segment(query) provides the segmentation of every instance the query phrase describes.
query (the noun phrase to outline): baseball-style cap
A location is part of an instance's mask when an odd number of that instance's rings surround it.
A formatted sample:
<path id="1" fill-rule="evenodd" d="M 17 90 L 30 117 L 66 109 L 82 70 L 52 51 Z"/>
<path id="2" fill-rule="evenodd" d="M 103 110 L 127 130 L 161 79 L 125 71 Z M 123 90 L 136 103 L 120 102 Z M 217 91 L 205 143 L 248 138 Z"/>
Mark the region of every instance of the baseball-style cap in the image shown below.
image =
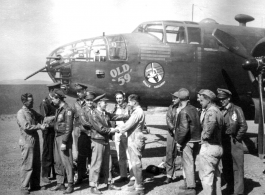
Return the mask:
<path id="1" fill-rule="evenodd" d="M 225 89 L 218 88 L 217 91 L 218 95 L 217 93 L 217 98 L 220 99 L 224 99 L 230 97 L 231 97 L 232 94 L 229 90 Z"/>
<path id="2" fill-rule="evenodd" d="M 170 94 L 175 97 L 178 98 L 178 91 L 177 91 L 172 94 L 171 92 Z"/>
<path id="3" fill-rule="evenodd" d="M 185 88 L 181 88 L 180 90 L 179 88 L 178 94 L 178 98 L 181 100 L 188 100 L 189 98 L 189 91 Z"/>
<path id="4" fill-rule="evenodd" d="M 212 100 L 214 100 L 216 97 L 215 93 L 210 90 L 206 89 L 204 89 L 200 94 L 202 95 L 203 94 L 207 96 Z"/>

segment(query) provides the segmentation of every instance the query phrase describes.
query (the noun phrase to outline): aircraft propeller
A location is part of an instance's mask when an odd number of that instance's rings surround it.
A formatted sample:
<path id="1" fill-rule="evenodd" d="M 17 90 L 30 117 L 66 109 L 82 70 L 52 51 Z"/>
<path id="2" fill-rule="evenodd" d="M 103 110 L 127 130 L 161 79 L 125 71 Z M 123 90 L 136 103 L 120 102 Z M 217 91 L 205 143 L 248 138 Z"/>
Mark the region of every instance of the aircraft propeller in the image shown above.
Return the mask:
<path id="1" fill-rule="evenodd" d="M 254 47 L 252 51 L 252 55 L 249 54 L 244 46 L 235 38 L 229 34 L 219 29 L 215 29 L 212 34 L 217 40 L 221 45 L 231 52 L 245 59 L 244 63 L 242 65 L 243 69 L 247 70 L 251 81 L 253 83 L 256 81 L 255 76 L 258 76 L 259 101 L 259 125 L 258 142 L 259 144 L 258 151 L 260 158 L 264 158 L 265 148 L 265 144 L 262 142 L 265 141 L 264 130 L 264 118 L 263 95 L 263 75 L 265 71 L 265 38 L 261 39 Z"/>

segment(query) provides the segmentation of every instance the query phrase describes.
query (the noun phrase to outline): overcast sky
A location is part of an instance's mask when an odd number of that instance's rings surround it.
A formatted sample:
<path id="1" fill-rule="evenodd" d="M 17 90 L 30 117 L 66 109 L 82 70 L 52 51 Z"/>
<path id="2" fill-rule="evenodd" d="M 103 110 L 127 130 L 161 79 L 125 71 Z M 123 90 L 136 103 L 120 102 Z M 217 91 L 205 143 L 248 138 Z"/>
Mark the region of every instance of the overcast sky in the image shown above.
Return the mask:
<path id="1" fill-rule="evenodd" d="M 128 33 L 135 29 L 137 25 L 145 21 L 160 20 L 179 20 L 192 21 L 192 4 L 194 4 L 194 21 L 198 22 L 205 18 L 214 18 L 219 24 L 238 25 L 234 18 L 235 14 L 248 14 L 256 19 L 252 22 L 248 23 L 247 26 L 258 27 L 265 28 L 265 1 L 253 0 L 158 0 L 56 0 L 0 0 L 0 76 L 0 80 L 24 79 L 28 75 L 45 66 L 46 58 L 53 50 L 60 46 L 73 41 L 86 38 L 101 36 L 104 31 L 106 35 L 121 33 Z M 40 73 L 30 79 L 32 80 L 50 80 L 46 73 Z"/>

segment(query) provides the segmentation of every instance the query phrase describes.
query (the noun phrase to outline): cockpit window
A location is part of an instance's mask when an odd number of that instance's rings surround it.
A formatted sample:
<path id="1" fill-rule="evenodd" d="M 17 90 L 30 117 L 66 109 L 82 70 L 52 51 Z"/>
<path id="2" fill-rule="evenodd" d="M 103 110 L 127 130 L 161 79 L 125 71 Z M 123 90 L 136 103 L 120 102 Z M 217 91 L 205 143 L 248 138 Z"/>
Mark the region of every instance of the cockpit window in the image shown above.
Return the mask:
<path id="1" fill-rule="evenodd" d="M 201 29 L 196 27 L 187 27 L 188 35 L 188 43 L 191 44 L 201 44 Z"/>
<path id="2" fill-rule="evenodd" d="M 172 43 L 184 43 L 188 42 L 186 40 L 185 28 L 182 26 L 167 26 L 166 28 L 166 32 L 167 42 Z"/>
<path id="3" fill-rule="evenodd" d="M 124 38 L 120 35 L 116 36 L 107 36 L 107 39 L 109 43 L 109 56 L 110 60 L 126 60 L 127 58 L 127 53 L 126 46 Z"/>
<path id="4" fill-rule="evenodd" d="M 137 32 L 148 33 L 154 36 L 160 40 L 161 41 L 163 41 L 163 27 L 161 23 L 157 24 L 153 24 L 147 23 L 149 24 L 143 24 L 139 26 L 138 27 L 134 32 Z"/>

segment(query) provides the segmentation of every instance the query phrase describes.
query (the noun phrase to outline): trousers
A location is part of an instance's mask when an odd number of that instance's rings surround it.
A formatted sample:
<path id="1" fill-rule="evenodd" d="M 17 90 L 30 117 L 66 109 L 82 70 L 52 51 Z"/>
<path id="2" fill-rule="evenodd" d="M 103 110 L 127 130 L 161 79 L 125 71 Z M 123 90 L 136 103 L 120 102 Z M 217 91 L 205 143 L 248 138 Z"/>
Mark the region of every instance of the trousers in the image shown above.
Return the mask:
<path id="1" fill-rule="evenodd" d="M 165 164 L 167 176 L 168 178 L 172 178 L 174 174 L 174 172 L 176 168 L 180 168 L 181 165 L 178 166 L 180 167 L 176 167 L 175 161 L 178 155 L 177 154 L 177 150 L 175 146 L 175 142 L 173 137 L 168 133 L 167 134 L 167 139 L 166 156 Z"/>
<path id="2" fill-rule="evenodd" d="M 63 136 L 57 136 L 56 138 L 55 136 L 54 153 L 55 169 L 57 184 L 63 184 L 66 176 L 68 183 L 73 183 L 74 181 L 73 161 L 72 150 L 72 140 L 70 139 L 66 145 L 66 150 L 63 150 L 63 152 L 60 148 L 62 143 Z"/>
<path id="3" fill-rule="evenodd" d="M 223 171 L 224 179 L 226 180 L 228 188 L 233 189 L 235 194 L 243 194 L 244 192 L 244 155 L 243 146 L 242 142 L 241 142 L 237 140 L 232 137 L 229 137 L 223 141 L 223 145 L 224 153 L 222 158 L 223 160 Z"/>
<path id="4" fill-rule="evenodd" d="M 49 128 L 48 130 L 44 131 L 42 131 L 43 139 L 43 143 L 42 160 L 42 177 L 49 177 L 52 170 L 54 174 L 54 160 L 53 153 L 54 143 L 55 133 L 53 128 Z"/>
<path id="5" fill-rule="evenodd" d="M 201 146 L 199 160 L 199 177 L 200 177 L 203 188 L 202 194 L 205 195 L 220 195 L 222 194 L 221 189 L 221 174 L 219 169 L 219 165 L 223 152 L 222 146 L 220 145 L 215 145 L 207 143 L 203 143 Z"/>
<path id="6" fill-rule="evenodd" d="M 117 155 L 119 163 L 120 175 L 122 177 L 127 177 L 127 161 L 129 165 L 129 169 L 131 169 L 130 156 L 129 158 L 128 147 L 128 140 L 126 135 L 124 134 L 119 133 L 115 133 L 115 145 L 117 153 Z"/>
<path id="7" fill-rule="evenodd" d="M 91 147 L 92 151 L 91 164 L 90 168 L 89 175 L 90 186 L 95 187 L 97 187 L 99 183 L 100 173 L 101 171 L 104 176 L 104 183 L 108 184 L 111 183 L 112 179 L 111 170 L 112 165 L 112 161 L 110 153 L 110 146 L 109 142 L 106 142 L 94 140 L 92 138 Z"/>
<path id="8" fill-rule="evenodd" d="M 81 132 L 79 137 L 78 140 L 78 158 L 77 163 L 78 179 L 82 179 L 85 175 L 87 170 L 87 158 L 88 160 L 88 164 L 92 163 L 91 162 L 91 137 L 86 134 L 87 133 Z"/>
<path id="9" fill-rule="evenodd" d="M 196 187 L 195 172 L 195 161 L 200 149 L 200 147 L 199 142 L 189 142 L 184 146 L 182 154 L 182 162 L 184 171 L 186 178 L 187 187 L 190 188 L 194 188 Z"/>
<path id="10" fill-rule="evenodd" d="M 41 168 L 40 159 L 40 149 L 39 136 L 37 132 L 33 132 L 35 133 L 29 134 L 23 133 L 20 137 L 19 141 L 19 145 L 21 150 L 22 160 L 20 171 L 21 183 L 21 189 L 28 189 L 29 187 L 33 188 L 34 187 L 40 186 L 40 166 Z"/>
<path id="11" fill-rule="evenodd" d="M 145 140 L 137 140 L 137 139 L 132 142 L 131 139 L 128 145 L 128 151 L 132 167 L 130 171 L 131 176 L 135 177 L 135 184 L 134 184 L 136 191 L 139 190 L 143 190 L 144 188 L 143 182 L 142 167 L 142 160 L 141 162 L 143 152 L 145 147 Z"/>

